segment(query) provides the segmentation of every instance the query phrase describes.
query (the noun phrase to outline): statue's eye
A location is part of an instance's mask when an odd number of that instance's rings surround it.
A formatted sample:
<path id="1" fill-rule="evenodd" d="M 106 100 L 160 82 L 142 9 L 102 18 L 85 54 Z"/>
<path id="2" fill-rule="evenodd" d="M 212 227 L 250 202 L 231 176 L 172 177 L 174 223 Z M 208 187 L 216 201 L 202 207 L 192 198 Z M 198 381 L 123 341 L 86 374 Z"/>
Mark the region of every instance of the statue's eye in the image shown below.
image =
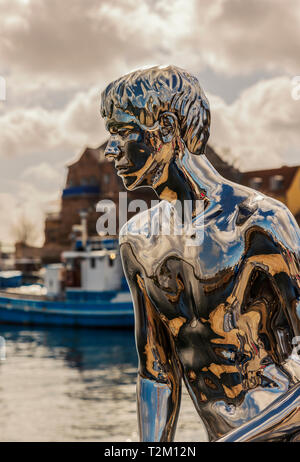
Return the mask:
<path id="1" fill-rule="evenodd" d="M 114 135 L 118 133 L 118 130 L 116 128 L 112 127 L 111 128 L 110 126 L 109 131 L 112 135 Z"/>
<path id="2" fill-rule="evenodd" d="M 118 135 L 122 137 L 123 138 L 127 137 L 130 133 L 130 130 L 128 129 L 123 129 L 118 131 Z"/>

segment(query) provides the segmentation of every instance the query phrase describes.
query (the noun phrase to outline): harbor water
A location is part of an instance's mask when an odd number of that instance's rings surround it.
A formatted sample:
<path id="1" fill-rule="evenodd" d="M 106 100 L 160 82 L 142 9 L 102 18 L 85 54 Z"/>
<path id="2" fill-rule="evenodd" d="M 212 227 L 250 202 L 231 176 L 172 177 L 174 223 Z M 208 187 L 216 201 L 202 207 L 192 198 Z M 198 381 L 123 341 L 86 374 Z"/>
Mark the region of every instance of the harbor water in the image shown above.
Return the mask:
<path id="1" fill-rule="evenodd" d="M 133 330 L 80 329 L 64 328 L 33 328 L 29 327 L 0 325 L 0 335 L 5 338 L 6 351 L 5 360 L 0 360 L 0 442 L 15 441 L 29 442 L 36 441 L 92 441 L 121 442 L 138 441 L 135 390 L 137 362 Z M 206 433 L 189 397 L 184 388 L 175 441 L 207 441 Z"/>

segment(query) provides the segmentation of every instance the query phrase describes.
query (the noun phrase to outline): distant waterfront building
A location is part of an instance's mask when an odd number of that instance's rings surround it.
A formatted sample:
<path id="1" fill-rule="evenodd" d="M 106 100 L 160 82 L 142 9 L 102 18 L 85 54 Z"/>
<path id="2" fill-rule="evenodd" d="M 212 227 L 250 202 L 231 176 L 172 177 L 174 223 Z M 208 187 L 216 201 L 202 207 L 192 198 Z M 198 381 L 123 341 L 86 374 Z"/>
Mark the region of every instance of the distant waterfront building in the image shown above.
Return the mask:
<path id="1" fill-rule="evenodd" d="M 41 268 L 41 250 L 40 248 L 28 245 L 22 242 L 15 242 L 15 255 L 14 268 L 21 271 L 25 273 L 29 273 L 37 271 Z"/>
<path id="2" fill-rule="evenodd" d="M 245 185 L 260 191 L 284 203 L 294 215 L 299 225 L 300 223 L 300 166 L 285 166 L 275 169 L 261 170 L 251 171 L 243 173 L 242 182 Z"/>
<path id="3" fill-rule="evenodd" d="M 87 228 L 89 237 L 97 237 L 96 222 L 100 215 L 96 210 L 96 204 L 103 199 L 111 199 L 118 208 L 119 200 L 119 191 L 126 191 L 121 179 L 116 173 L 113 163 L 105 160 L 104 153 L 107 142 L 95 149 L 87 147 L 76 161 L 68 165 L 68 172 L 65 187 L 62 192 L 61 199 L 61 208 L 59 212 L 48 214 L 45 221 L 45 242 L 42 251 L 43 263 L 60 261 L 61 252 L 70 249 L 72 242 L 72 229 L 74 225 L 80 225 L 80 220 L 79 212 L 83 210 L 87 211 Z M 210 161 L 223 176 L 233 181 L 240 182 L 241 175 L 239 171 L 222 160 L 209 145 L 206 154 Z M 158 200 L 152 188 L 140 188 L 131 192 L 127 191 L 128 201 L 136 199 L 144 199 L 150 208 L 151 200 Z M 128 214 L 128 218 L 133 215 Z"/>

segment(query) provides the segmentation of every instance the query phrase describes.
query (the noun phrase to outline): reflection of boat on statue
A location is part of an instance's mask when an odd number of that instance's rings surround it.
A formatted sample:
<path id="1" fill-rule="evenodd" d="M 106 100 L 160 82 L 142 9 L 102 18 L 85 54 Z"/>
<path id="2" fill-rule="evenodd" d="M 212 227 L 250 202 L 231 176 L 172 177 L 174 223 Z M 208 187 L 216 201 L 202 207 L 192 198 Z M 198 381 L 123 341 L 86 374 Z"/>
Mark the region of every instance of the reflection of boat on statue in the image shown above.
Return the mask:
<path id="1" fill-rule="evenodd" d="M 39 294 L 34 293 L 35 286 L 24 286 L 0 292 L 0 323 L 8 323 L 34 325 L 50 325 L 80 327 L 132 327 L 134 322 L 133 309 L 130 294 L 123 275 L 119 251 L 116 242 L 107 240 L 98 242 L 98 248 L 94 248 L 90 245 L 85 246 L 84 250 L 65 251 L 62 255 L 63 263 L 59 264 L 48 265 L 45 270 L 45 286 L 39 287 Z"/>

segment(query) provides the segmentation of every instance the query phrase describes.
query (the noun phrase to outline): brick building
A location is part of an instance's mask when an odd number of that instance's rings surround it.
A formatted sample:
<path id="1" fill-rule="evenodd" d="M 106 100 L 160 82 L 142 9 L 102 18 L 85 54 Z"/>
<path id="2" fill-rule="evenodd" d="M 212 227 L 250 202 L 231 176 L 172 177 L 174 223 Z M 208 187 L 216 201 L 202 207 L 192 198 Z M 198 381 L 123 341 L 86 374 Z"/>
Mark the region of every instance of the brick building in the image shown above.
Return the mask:
<path id="1" fill-rule="evenodd" d="M 245 185 L 262 192 L 267 195 L 272 197 L 284 203 L 294 215 L 299 225 L 300 223 L 300 166 L 285 166 L 274 169 L 250 171 L 243 173 L 242 182 Z"/>

